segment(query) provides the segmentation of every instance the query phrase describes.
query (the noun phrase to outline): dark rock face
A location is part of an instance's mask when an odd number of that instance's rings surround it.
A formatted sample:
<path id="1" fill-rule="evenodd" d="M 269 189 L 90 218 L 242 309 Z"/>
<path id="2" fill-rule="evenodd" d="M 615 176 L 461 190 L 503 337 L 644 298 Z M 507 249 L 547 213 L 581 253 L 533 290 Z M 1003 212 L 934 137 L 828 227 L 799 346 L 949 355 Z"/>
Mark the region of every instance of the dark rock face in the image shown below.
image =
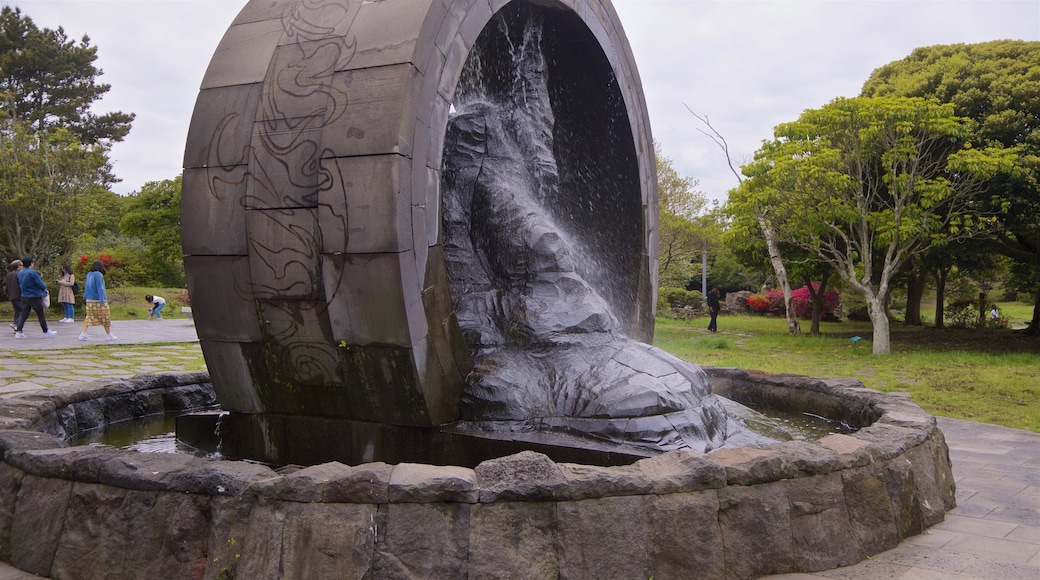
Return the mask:
<path id="1" fill-rule="evenodd" d="M 750 311 L 747 305 L 747 298 L 753 294 L 749 291 L 743 290 L 745 291 L 740 291 L 727 293 L 725 300 L 725 306 L 727 310 L 732 313 L 741 313 Z"/>
<path id="2" fill-rule="evenodd" d="M 570 211 L 573 206 L 614 208 L 624 204 L 636 184 L 624 176 L 635 166 L 630 135 L 623 139 L 618 128 L 596 145 L 615 155 L 615 174 L 607 174 L 590 163 L 580 184 L 567 180 L 566 171 L 584 151 L 573 142 L 593 129 L 580 123 L 557 121 L 561 67 L 550 65 L 562 58 L 552 36 L 561 26 L 557 12 L 517 3 L 501 10 L 476 41 L 457 87 L 445 143 L 443 224 L 445 257 L 456 315 L 475 362 L 462 396 L 462 419 L 493 426 L 495 422 L 522 422 L 537 429 L 556 430 L 663 450 L 689 448 L 705 451 L 721 446 L 737 427 L 711 392 L 704 374 L 697 366 L 625 336 L 630 316 L 615 299 L 637 280 L 638 268 L 620 267 L 631 249 L 619 244 L 602 245 L 582 221 L 593 216 Z M 600 93 L 585 94 L 583 105 L 603 112 L 596 125 L 608 125 L 624 113 Z M 616 230 L 620 241 L 643 226 L 638 213 L 628 212 L 629 221 Z M 611 92 L 610 78 L 601 79 Z"/>

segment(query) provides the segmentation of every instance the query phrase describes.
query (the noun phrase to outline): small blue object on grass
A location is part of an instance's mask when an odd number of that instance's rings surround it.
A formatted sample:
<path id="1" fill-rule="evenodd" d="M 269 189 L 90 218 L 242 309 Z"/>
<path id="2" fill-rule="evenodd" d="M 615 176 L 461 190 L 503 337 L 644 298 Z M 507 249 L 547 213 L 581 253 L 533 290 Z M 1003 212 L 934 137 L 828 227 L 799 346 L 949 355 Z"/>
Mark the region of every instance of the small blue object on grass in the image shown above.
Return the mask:
<path id="1" fill-rule="evenodd" d="M 855 346 L 857 341 L 861 340 L 861 337 L 859 336 L 854 336 L 849 339 L 851 343 L 852 341 L 853 346 Z"/>

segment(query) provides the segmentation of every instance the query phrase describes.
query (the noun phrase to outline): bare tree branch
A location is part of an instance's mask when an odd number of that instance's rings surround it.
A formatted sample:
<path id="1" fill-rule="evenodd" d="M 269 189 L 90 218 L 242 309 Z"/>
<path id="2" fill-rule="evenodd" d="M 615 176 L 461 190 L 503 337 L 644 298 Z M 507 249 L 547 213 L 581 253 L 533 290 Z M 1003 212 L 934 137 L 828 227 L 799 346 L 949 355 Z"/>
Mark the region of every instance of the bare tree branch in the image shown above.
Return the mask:
<path id="1" fill-rule="evenodd" d="M 727 141 L 711 124 L 707 115 L 702 116 L 695 113 L 685 102 L 683 104 L 689 112 L 709 129 L 710 133 L 699 128 L 698 131 L 707 136 L 720 147 L 725 155 L 728 166 L 737 179 L 738 183 L 742 183 L 743 179 L 740 173 L 734 166 Z"/>

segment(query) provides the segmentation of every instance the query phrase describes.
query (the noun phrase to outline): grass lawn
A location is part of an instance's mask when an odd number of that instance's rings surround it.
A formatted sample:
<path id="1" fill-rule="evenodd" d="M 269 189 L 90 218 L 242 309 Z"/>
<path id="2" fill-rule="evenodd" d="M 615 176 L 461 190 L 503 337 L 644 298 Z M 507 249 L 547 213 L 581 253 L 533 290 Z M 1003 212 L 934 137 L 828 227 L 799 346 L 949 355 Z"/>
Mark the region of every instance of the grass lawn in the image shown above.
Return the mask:
<path id="1" fill-rule="evenodd" d="M 163 318 L 182 318 L 187 316 L 181 313 L 181 308 L 188 305 L 179 299 L 184 293 L 184 289 L 166 288 L 136 287 L 121 287 L 119 288 L 107 288 L 106 293 L 109 300 L 111 313 L 113 320 L 127 320 L 144 319 L 148 317 L 149 304 L 143 299 L 147 295 L 157 295 L 166 299 L 167 304 L 162 312 Z M 78 297 L 77 312 L 82 308 L 82 297 Z"/>
<path id="2" fill-rule="evenodd" d="M 887 356 L 871 355 L 871 324 L 858 322 L 822 323 L 820 335 L 788 336 L 785 319 L 738 315 L 720 317 L 718 334 L 707 332 L 707 317 L 685 321 L 657 319 L 655 345 L 676 355 L 705 366 L 738 367 L 776 373 L 791 373 L 826 378 L 855 378 L 871 389 L 907 392 L 913 401 L 930 413 L 1040 432 L 1040 338 L 1027 336 L 1007 329 L 936 329 L 932 327 L 908 327 L 897 321 L 892 324 L 892 354 Z"/>
<path id="3" fill-rule="evenodd" d="M 871 355 L 871 325 L 864 322 L 821 323 L 821 335 L 788 336 L 784 319 L 738 315 L 720 317 L 718 334 L 706 331 L 707 317 L 683 321 L 657 318 L 655 345 L 678 356 L 705 366 L 736 367 L 775 373 L 789 373 L 829 378 L 855 378 L 871 389 L 907 392 L 913 401 L 930 413 L 1040 432 L 1040 339 L 1007 329 L 937 329 L 933 327 L 908 327 L 897 321 L 892 322 L 891 356 Z M 159 294 L 169 301 L 164 317 L 181 318 L 180 288 L 120 288 L 108 290 L 114 320 L 142 319 L 148 315 L 144 294 Z M 1010 318 L 1013 328 L 1022 328 L 1032 314 L 1032 306 L 1019 303 L 998 303 L 1002 315 Z M 0 304 L 0 316 L 10 317 L 10 303 Z M 186 368 L 205 368 L 199 352 L 198 362 Z M 82 303 L 77 305 L 77 316 L 82 316 Z M 55 306 L 54 319 L 61 316 Z M 849 340 L 856 335 L 862 340 Z"/>
<path id="4" fill-rule="evenodd" d="M 109 301 L 112 320 L 134 320 L 147 318 L 149 305 L 143 298 L 147 295 L 157 295 L 166 299 L 167 305 L 162 312 L 164 318 L 183 318 L 187 316 L 181 313 L 181 308 L 189 305 L 182 301 L 183 289 L 171 288 L 131 287 L 121 287 L 117 288 L 106 288 L 106 294 Z M 62 316 L 62 310 L 56 301 L 57 292 L 51 291 L 52 304 L 47 311 L 47 320 L 59 320 Z M 10 320 L 13 314 L 13 310 L 9 301 L 3 300 L 0 304 L 0 320 Z M 82 320 L 85 313 L 84 297 L 80 293 L 76 298 L 76 318 Z M 35 315 L 31 315 L 30 319 L 35 321 Z"/>

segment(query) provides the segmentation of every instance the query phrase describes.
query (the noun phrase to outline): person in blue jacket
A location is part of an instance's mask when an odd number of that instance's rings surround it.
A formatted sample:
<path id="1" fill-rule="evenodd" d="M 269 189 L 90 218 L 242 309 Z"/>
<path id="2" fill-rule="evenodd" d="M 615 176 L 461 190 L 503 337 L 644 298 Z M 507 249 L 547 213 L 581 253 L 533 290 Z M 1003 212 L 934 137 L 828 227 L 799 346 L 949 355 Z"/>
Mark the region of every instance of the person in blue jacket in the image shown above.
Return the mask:
<path id="1" fill-rule="evenodd" d="M 108 303 L 103 274 L 106 269 L 101 261 L 95 261 L 86 275 L 83 290 L 83 295 L 86 306 L 86 314 L 79 339 L 84 341 L 91 340 L 87 332 L 89 326 L 103 326 L 106 333 L 106 339 L 111 341 L 118 338 L 111 333 L 111 320 L 110 307 Z"/>
<path id="2" fill-rule="evenodd" d="M 22 309 L 15 321 L 16 328 L 14 338 L 19 339 L 27 338 L 22 329 L 31 309 L 36 314 L 45 337 L 55 336 L 58 332 L 48 329 L 43 301 L 49 294 L 48 290 L 39 273 L 33 266 L 35 262 L 32 257 L 26 257 L 21 260 L 24 267 L 18 274 L 18 278 L 22 302 Z"/>

